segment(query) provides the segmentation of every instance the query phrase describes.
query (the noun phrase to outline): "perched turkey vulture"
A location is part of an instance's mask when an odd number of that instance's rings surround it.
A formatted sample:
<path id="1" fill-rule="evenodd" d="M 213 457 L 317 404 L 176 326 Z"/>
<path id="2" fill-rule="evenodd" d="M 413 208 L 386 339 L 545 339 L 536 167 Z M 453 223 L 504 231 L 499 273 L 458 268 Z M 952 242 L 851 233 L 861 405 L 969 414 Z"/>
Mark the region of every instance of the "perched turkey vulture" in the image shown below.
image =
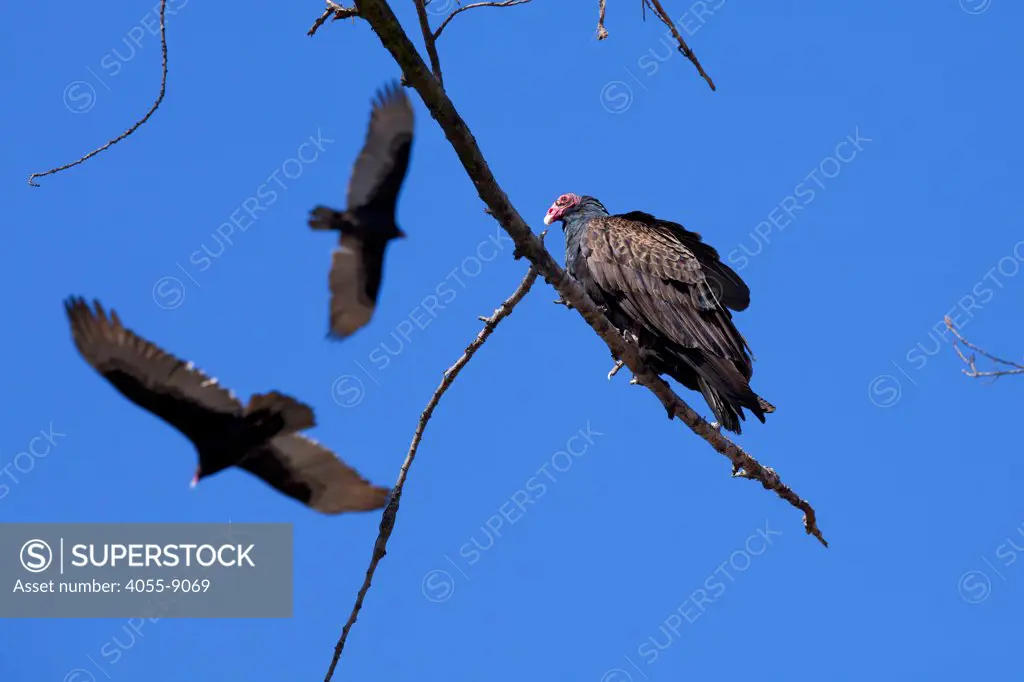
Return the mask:
<path id="1" fill-rule="evenodd" d="M 233 393 L 189 363 L 183 362 L 124 327 L 113 309 L 108 317 L 98 300 L 93 312 L 83 298 L 70 297 L 64 301 L 74 342 L 83 358 L 129 400 L 156 415 L 186 436 L 195 445 L 199 461 L 192 484 L 234 465 L 247 470 L 281 492 L 324 514 L 334 514 L 350 511 L 368 511 L 385 506 L 390 490 L 372 485 L 323 446 L 297 432 L 315 426 L 314 412 L 309 406 L 276 391 L 253 395 L 245 407 Z"/>
<path id="2" fill-rule="evenodd" d="M 323 206 L 315 206 L 310 213 L 309 226 L 315 230 L 336 230 L 340 232 L 340 248 L 335 248 L 329 278 L 330 299 L 329 336 L 341 339 L 349 336 L 369 322 L 374 312 L 381 282 L 385 250 L 390 239 L 406 237 L 395 221 L 397 199 L 408 167 L 413 136 L 413 109 L 400 85 L 395 81 L 377 93 L 364 146 L 355 164 L 347 191 L 347 210 L 339 211 Z"/>
<path id="3" fill-rule="evenodd" d="M 631 334 L 640 346 L 642 359 L 657 373 L 668 375 L 690 389 L 701 392 L 722 428 L 741 434 L 740 420 L 745 420 L 744 407 L 764 423 L 764 414 L 774 412 L 775 408 L 751 390 L 752 362 L 747 342 L 733 324 L 730 310 L 742 311 L 749 306 L 750 290 L 737 273 L 720 261 L 715 249 L 701 241 L 701 235 L 641 211 L 611 216 L 597 198 L 569 193 L 561 195 L 548 210 L 543 222 L 547 225 L 561 219 L 566 238 L 566 269 L 623 334 Z"/>

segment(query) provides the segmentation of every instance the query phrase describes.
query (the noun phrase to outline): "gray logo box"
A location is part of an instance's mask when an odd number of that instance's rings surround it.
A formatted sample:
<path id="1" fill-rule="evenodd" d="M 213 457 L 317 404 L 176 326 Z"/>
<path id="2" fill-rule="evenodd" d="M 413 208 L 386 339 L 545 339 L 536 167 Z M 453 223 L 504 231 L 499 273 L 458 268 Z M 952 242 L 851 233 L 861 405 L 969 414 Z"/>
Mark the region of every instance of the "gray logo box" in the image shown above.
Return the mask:
<path id="1" fill-rule="evenodd" d="M 256 524 L 84 524 L 0 523 L 0 618 L 291 618 L 293 614 L 293 530 L 291 524 L 278 523 Z"/>

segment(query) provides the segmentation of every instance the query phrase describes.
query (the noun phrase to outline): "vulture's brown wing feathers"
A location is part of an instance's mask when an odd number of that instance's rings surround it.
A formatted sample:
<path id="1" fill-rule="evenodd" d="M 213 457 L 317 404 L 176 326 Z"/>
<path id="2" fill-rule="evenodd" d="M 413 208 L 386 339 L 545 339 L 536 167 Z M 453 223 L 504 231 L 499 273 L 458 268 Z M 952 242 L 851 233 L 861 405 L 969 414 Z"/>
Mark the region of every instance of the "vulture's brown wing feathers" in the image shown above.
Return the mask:
<path id="1" fill-rule="evenodd" d="M 374 314 L 377 297 L 381 283 L 384 245 L 378 242 L 366 242 L 356 235 L 342 234 L 340 241 L 340 246 L 334 250 L 329 278 L 329 286 L 331 294 L 329 314 L 330 335 L 344 339 L 367 324 Z"/>
<path id="2" fill-rule="evenodd" d="M 413 109 L 402 87 L 394 82 L 377 93 L 364 146 L 355 164 L 347 192 L 347 209 L 352 211 L 372 203 L 393 209 L 397 199 L 398 190 L 407 171 L 413 132 Z"/>
<path id="3" fill-rule="evenodd" d="M 237 465 L 257 476 L 279 491 L 324 514 L 338 514 L 344 512 L 373 510 L 385 506 L 390 489 L 375 486 L 360 476 L 357 471 L 344 463 L 332 452 L 312 439 L 298 434 L 292 434 L 273 438 L 267 446 L 254 450 Z"/>
<path id="4" fill-rule="evenodd" d="M 686 229 L 680 224 L 656 218 L 652 215 L 641 211 L 633 211 L 616 217 L 662 227 L 678 238 L 681 243 L 692 251 L 700 263 L 705 275 L 723 304 L 732 310 L 743 311 L 750 305 L 750 290 L 742 278 L 726 264 L 721 262 L 718 252 L 711 246 L 703 242 L 700 234 Z"/>
<path id="5" fill-rule="evenodd" d="M 195 442 L 204 432 L 203 425 L 219 424 L 243 413 L 243 406 L 234 393 L 220 385 L 190 363 L 177 358 L 125 328 L 112 309 L 108 318 L 99 301 L 95 301 L 95 313 L 82 298 L 71 297 L 65 301 L 65 309 L 70 322 L 73 340 L 82 357 L 128 399 L 169 423 Z"/>
<path id="6" fill-rule="evenodd" d="M 602 289 L 616 295 L 622 308 L 638 322 L 653 332 L 682 347 L 702 350 L 714 356 L 751 365 L 745 341 L 731 321 L 731 314 L 717 299 L 715 290 L 709 283 L 695 254 L 667 228 L 614 216 L 590 219 L 582 246 L 582 254 L 595 281 Z"/>

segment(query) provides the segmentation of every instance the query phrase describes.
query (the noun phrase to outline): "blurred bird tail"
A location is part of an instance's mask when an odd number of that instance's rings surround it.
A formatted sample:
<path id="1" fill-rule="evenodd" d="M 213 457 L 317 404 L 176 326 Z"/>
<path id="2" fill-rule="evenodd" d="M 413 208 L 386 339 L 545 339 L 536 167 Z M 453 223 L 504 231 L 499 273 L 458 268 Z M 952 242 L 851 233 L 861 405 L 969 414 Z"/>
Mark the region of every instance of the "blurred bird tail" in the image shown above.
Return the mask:
<path id="1" fill-rule="evenodd" d="M 253 395 L 246 409 L 246 414 L 251 415 L 258 412 L 263 412 L 280 417 L 283 421 L 283 426 L 276 435 L 281 435 L 300 431 L 311 428 L 316 425 L 314 412 L 311 407 L 291 397 L 272 390 L 265 394 L 257 394 Z"/>
<path id="2" fill-rule="evenodd" d="M 325 206 L 316 206 L 310 211 L 310 215 L 308 223 L 309 227 L 315 230 L 332 230 L 341 231 L 350 224 L 344 212 L 340 212 Z"/>

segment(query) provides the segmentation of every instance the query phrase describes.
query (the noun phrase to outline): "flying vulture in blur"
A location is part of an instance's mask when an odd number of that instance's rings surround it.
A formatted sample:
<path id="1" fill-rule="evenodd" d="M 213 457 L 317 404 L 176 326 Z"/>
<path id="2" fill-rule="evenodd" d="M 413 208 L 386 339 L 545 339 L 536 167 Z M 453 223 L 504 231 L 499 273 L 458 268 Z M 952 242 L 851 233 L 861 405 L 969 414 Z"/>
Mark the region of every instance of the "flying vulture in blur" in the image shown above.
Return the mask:
<path id="1" fill-rule="evenodd" d="M 297 432 L 316 425 L 312 408 L 276 391 L 253 395 L 246 406 L 235 395 L 189 363 L 183 362 L 124 327 L 113 309 L 108 317 L 98 300 L 93 311 L 83 298 L 71 297 L 64 301 L 75 345 L 83 358 L 129 400 L 175 427 L 194 444 L 199 461 L 192 484 L 235 465 L 260 478 L 280 492 L 324 514 L 374 510 L 385 506 L 390 490 L 369 483 L 326 448 Z"/>
<path id="2" fill-rule="evenodd" d="M 764 424 L 764 415 L 776 408 L 753 392 L 749 385 L 753 369 L 749 345 L 734 325 L 730 310 L 741 311 L 749 307 L 750 291 L 739 275 L 721 261 L 715 249 L 701 241 L 701 235 L 676 224 L 639 211 L 611 216 L 597 198 L 569 193 L 561 195 L 548 210 L 543 223 L 547 225 L 561 219 L 566 239 L 566 269 L 623 334 L 630 334 L 640 347 L 642 360 L 656 373 L 668 375 L 683 385 L 702 394 L 715 415 L 718 426 L 738 434 L 745 407 Z"/>
<path id="3" fill-rule="evenodd" d="M 328 335 L 339 339 L 346 338 L 367 324 L 373 315 L 381 283 L 385 250 L 390 239 L 406 237 L 395 221 L 397 199 L 408 168 L 413 136 L 413 109 L 400 84 L 393 82 L 377 93 L 364 146 L 355 164 L 347 191 L 347 210 L 339 211 L 323 206 L 315 206 L 310 213 L 309 226 L 315 230 L 336 230 L 340 232 L 340 247 L 335 249 L 329 277 L 330 301 Z"/>

